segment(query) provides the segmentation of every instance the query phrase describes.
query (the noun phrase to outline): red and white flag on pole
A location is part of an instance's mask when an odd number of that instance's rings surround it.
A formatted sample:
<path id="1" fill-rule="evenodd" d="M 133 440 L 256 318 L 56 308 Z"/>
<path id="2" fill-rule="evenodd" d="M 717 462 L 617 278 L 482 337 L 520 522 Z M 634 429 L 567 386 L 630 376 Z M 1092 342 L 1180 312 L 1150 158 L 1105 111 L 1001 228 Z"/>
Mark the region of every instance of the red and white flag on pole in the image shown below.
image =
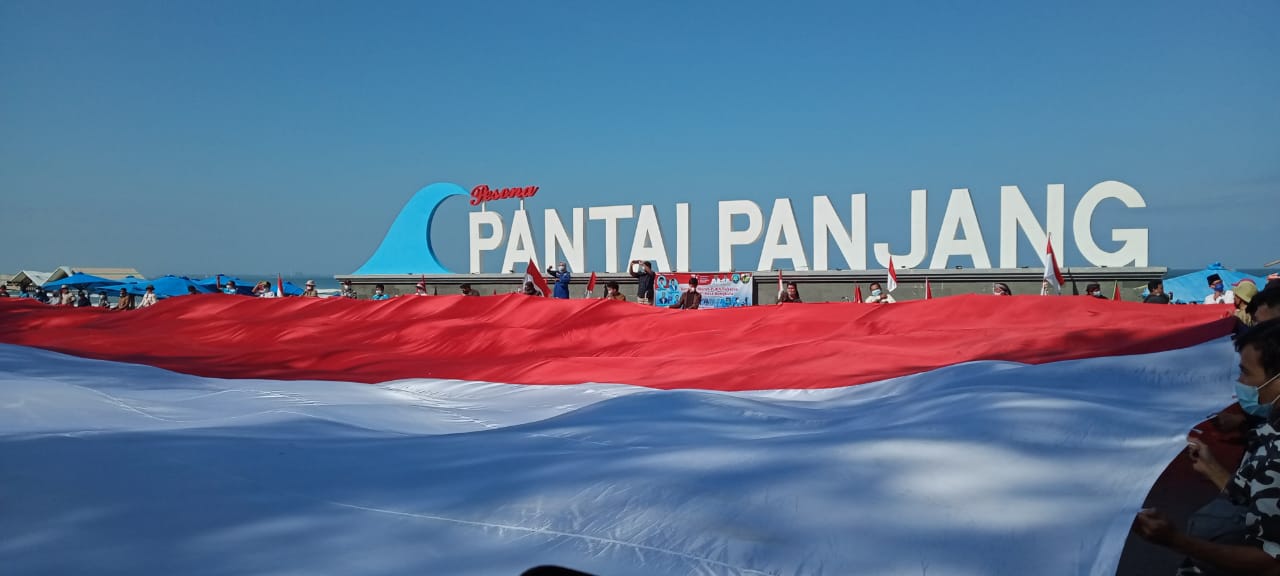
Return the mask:
<path id="1" fill-rule="evenodd" d="M 898 285 L 896 272 L 891 255 L 889 260 L 886 287 L 888 292 L 893 292 Z"/>
<path id="2" fill-rule="evenodd" d="M 278 274 L 277 276 L 276 295 L 278 297 L 285 297 L 285 292 L 284 292 L 282 275 Z"/>
<path id="3" fill-rule="evenodd" d="M 926 275 L 925 292 L 925 299 L 927 300 L 933 298 L 931 287 L 928 277 Z"/>
<path id="4" fill-rule="evenodd" d="M 863 302 L 864 297 L 861 289 L 860 284 L 855 284 L 855 291 L 854 298 L 855 296 L 855 301 L 859 303 Z"/>
<path id="5" fill-rule="evenodd" d="M 1113 294 L 1113 301 L 1122 301 L 1122 296 L 1118 281 L 1116 281 L 1114 285 Z"/>
<path id="6" fill-rule="evenodd" d="M 592 272 L 589 279 L 586 289 L 587 296 L 590 297 L 593 292 L 597 282 L 597 276 L 595 272 Z"/>
<path id="7" fill-rule="evenodd" d="M 1059 268 L 1055 254 L 1052 246 L 1051 235 L 1046 239 L 1046 250 L 1043 258 L 1043 262 L 1045 267 L 1044 276 L 1044 280 L 1054 289 L 1055 293 L 1060 294 L 1064 281 L 1063 274 Z M 1044 295 L 1044 289 L 1041 294 Z"/>
<path id="8" fill-rule="evenodd" d="M 778 269 L 778 299 L 780 299 L 785 292 L 783 277 L 781 269 Z"/>
<path id="9" fill-rule="evenodd" d="M 542 297 L 550 297 L 551 293 L 549 286 L 533 261 L 534 260 L 530 260 L 525 275 L 525 283 L 532 282 L 534 286 L 539 292 Z"/>

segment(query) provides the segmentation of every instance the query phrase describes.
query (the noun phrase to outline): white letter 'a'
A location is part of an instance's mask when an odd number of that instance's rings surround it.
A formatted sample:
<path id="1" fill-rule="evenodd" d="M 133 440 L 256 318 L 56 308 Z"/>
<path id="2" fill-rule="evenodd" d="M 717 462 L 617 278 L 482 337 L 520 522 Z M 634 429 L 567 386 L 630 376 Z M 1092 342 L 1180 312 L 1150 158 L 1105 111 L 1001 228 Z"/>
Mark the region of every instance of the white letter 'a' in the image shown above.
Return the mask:
<path id="1" fill-rule="evenodd" d="M 670 270 L 668 258 L 659 223 L 653 205 L 642 205 L 638 215 L 636 228 L 630 252 L 629 260 L 640 260 L 656 262 L 656 269 L 663 271 Z"/>
<path id="2" fill-rule="evenodd" d="M 477 274 L 482 272 L 481 252 L 497 249 L 501 245 L 504 235 L 504 228 L 500 215 L 495 211 L 469 212 L 470 262 L 470 273 Z M 488 236 L 480 236 L 481 226 L 489 226 L 492 233 Z"/>
<path id="3" fill-rule="evenodd" d="M 895 255 L 895 266 L 902 268 L 914 268 L 919 266 L 924 260 L 928 250 L 926 224 L 927 226 L 927 190 L 912 190 L 911 197 L 911 217 L 910 221 L 911 235 L 911 250 L 908 254 Z M 889 247 L 887 243 L 874 243 L 874 249 L 876 258 L 881 267 L 887 267 L 890 259 Z"/>
<path id="4" fill-rule="evenodd" d="M 1073 231 L 1077 246 L 1084 258 L 1095 266 L 1122 267 L 1131 264 L 1138 267 L 1148 267 L 1148 228 L 1112 229 L 1112 240 L 1121 243 L 1120 248 L 1113 252 L 1107 252 L 1098 247 L 1092 236 L 1092 215 L 1099 203 L 1106 199 L 1118 199 L 1128 208 L 1142 208 L 1146 206 L 1144 199 L 1135 189 L 1124 183 L 1116 181 L 1104 181 L 1094 186 L 1086 193 L 1077 206 L 1073 221 Z"/>
<path id="5" fill-rule="evenodd" d="M 943 219 L 930 264 L 930 269 L 945 269 L 950 256 L 970 256 L 974 267 L 980 269 L 990 268 L 990 261 L 975 210 L 968 189 L 953 189 Z M 963 230 L 965 238 L 961 240 L 956 235 Z"/>
<path id="6" fill-rule="evenodd" d="M 736 245 L 744 245 L 753 243 L 758 240 L 763 228 L 763 216 L 759 207 L 755 202 L 747 200 L 734 200 L 732 201 L 720 201 L 718 205 L 719 235 L 719 270 L 726 272 L 734 270 L 732 248 Z M 732 229 L 732 219 L 733 215 L 746 215 L 748 219 L 748 225 L 746 229 L 740 231 Z"/>
<path id="7" fill-rule="evenodd" d="M 808 264 L 790 200 L 785 198 L 776 199 L 770 217 L 757 268 L 758 272 L 771 270 L 776 259 L 791 259 L 793 269 L 800 271 L 808 270 Z"/>
<path id="8" fill-rule="evenodd" d="M 507 273 L 522 269 L 532 260 L 535 266 L 539 266 L 531 230 L 526 211 L 522 210 L 516 210 L 513 215 L 510 236 L 504 258 L 502 272 Z"/>

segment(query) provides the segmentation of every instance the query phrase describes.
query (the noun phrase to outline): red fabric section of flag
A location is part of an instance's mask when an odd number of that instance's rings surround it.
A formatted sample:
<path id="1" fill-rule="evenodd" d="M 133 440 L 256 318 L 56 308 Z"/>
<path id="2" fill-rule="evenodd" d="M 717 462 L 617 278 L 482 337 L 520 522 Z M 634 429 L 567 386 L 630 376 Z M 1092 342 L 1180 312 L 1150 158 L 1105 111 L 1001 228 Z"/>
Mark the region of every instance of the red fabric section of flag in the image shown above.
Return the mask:
<path id="1" fill-rule="evenodd" d="M 587 288 L 587 292 L 593 292 L 597 282 L 597 276 L 595 272 L 592 272 L 589 278 Z"/>
<path id="2" fill-rule="evenodd" d="M 1122 301 L 1122 294 L 1117 280 L 1114 285 L 1113 294 L 1113 301 Z"/>
<path id="3" fill-rule="evenodd" d="M 864 298 L 863 294 L 861 290 L 860 285 L 855 284 L 855 301 L 859 303 L 863 302 Z"/>
<path id="4" fill-rule="evenodd" d="M 620 383 L 662 388 L 734 390 L 840 387 L 926 371 L 968 361 L 1000 360 L 1036 363 L 1100 356 L 1145 353 L 1185 347 L 1229 334 L 1236 320 L 1218 306 L 1150 306 L 1135 302 L 1112 303 L 1090 298 L 1001 297 L 972 295 L 871 307 L 835 303 L 682 311 L 597 299 L 543 299 L 514 294 L 480 298 L 452 295 L 435 298 L 400 297 L 385 301 L 292 298 L 262 299 L 212 294 L 165 299 L 155 306 L 135 311 L 53 307 L 29 300 L 0 299 L 0 342 L 38 347 L 74 355 L 143 364 L 210 377 L 341 380 L 373 383 L 415 377 L 460 379 L 523 384 Z"/>
<path id="5" fill-rule="evenodd" d="M 931 299 L 933 298 L 930 281 L 926 276 L 925 291 L 925 299 Z"/>

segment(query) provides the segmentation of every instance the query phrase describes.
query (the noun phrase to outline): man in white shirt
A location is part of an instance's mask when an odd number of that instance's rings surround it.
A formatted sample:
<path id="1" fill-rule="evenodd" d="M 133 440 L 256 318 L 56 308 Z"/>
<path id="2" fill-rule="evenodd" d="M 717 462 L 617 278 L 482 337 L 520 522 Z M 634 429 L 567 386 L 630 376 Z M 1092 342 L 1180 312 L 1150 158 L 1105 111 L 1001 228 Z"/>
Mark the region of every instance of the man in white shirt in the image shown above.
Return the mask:
<path id="1" fill-rule="evenodd" d="M 1225 289 L 1225 285 L 1218 274 L 1212 274 L 1207 277 L 1207 282 L 1212 291 L 1204 300 L 1204 304 L 1234 304 L 1234 293 Z"/>
<path id="2" fill-rule="evenodd" d="M 145 293 L 137 307 L 142 308 L 148 307 L 156 304 L 157 302 L 154 286 L 148 284 Z"/>
<path id="3" fill-rule="evenodd" d="M 867 303 L 876 303 L 880 304 L 896 302 L 892 295 L 886 291 L 883 290 L 880 283 L 876 282 L 872 282 L 869 286 L 870 290 L 870 295 L 863 300 Z"/>

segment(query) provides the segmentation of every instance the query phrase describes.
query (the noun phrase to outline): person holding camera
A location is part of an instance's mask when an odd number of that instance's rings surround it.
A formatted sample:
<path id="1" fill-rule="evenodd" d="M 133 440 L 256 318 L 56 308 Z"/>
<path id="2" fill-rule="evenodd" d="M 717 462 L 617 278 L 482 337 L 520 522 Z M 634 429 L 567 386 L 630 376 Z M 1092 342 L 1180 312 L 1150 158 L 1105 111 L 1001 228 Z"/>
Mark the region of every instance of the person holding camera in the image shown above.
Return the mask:
<path id="1" fill-rule="evenodd" d="M 556 280 L 553 290 L 553 297 L 559 299 L 570 299 L 569 288 L 571 280 L 571 274 L 568 270 L 566 262 L 561 261 L 555 268 L 549 267 L 547 269 L 548 274 Z"/>

